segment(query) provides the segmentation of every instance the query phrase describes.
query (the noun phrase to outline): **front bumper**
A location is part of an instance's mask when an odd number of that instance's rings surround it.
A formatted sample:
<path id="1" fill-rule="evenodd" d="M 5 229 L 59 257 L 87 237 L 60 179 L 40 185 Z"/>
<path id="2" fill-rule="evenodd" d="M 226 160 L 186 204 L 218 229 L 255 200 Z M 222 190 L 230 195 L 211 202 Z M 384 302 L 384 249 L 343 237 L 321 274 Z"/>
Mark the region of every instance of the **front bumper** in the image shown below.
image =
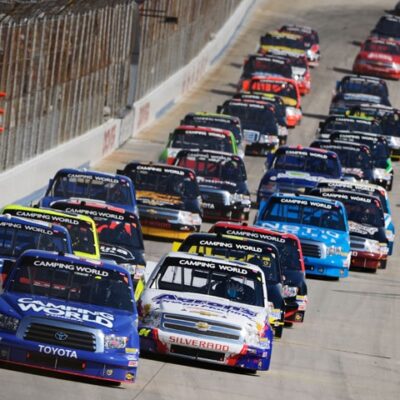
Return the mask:
<path id="1" fill-rule="evenodd" d="M 374 270 L 378 269 L 380 266 L 382 261 L 388 257 L 383 255 L 379 253 L 374 253 L 367 251 L 352 250 L 351 263 L 351 268 Z"/>
<path id="2" fill-rule="evenodd" d="M 304 259 L 306 271 L 306 274 L 311 276 L 314 275 L 319 276 L 323 276 L 337 278 L 341 278 L 348 277 L 349 273 L 349 268 L 345 266 L 345 259 L 343 259 L 343 262 L 339 264 L 333 257 L 322 258 L 308 257 L 305 256 Z"/>
<path id="3" fill-rule="evenodd" d="M 238 222 L 247 221 L 249 216 L 251 204 L 246 205 L 241 203 L 236 203 L 232 205 L 225 205 L 218 203 L 205 203 L 204 200 L 202 204 L 203 210 L 203 220 L 208 221 L 216 221 L 223 220 L 234 221 Z"/>
<path id="4" fill-rule="evenodd" d="M 363 64 L 355 64 L 353 67 L 353 72 L 358 74 L 367 75 L 380 76 L 378 77 L 393 79 L 397 80 L 400 79 L 400 71 L 388 68 L 389 67 L 381 67 L 373 65 Z"/>
<path id="5" fill-rule="evenodd" d="M 11 334 L 1 332 L 2 339 L 0 343 L 0 361 L 2 362 L 58 372 L 65 374 L 73 375 L 116 382 L 134 382 L 137 374 L 138 354 L 134 356 L 130 356 L 127 354 L 114 352 L 109 354 L 69 349 L 58 346 L 46 345 L 20 339 Z"/>
<path id="6" fill-rule="evenodd" d="M 268 330 L 269 334 L 265 340 L 265 344 L 259 347 L 251 346 L 235 341 L 225 341 L 206 338 L 200 338 L 197 336 L 185 335 L 177 333 L 167 332 L 157 328 L 144 327 L 140 327 L 139 332 L 141 336 L 140 341 L 141 349 L 145 351 L 173 356 L 217 364 L 253 370 L 268 370 L 270 365 L 272 346 L 272 333 L 270 329 Z"/>

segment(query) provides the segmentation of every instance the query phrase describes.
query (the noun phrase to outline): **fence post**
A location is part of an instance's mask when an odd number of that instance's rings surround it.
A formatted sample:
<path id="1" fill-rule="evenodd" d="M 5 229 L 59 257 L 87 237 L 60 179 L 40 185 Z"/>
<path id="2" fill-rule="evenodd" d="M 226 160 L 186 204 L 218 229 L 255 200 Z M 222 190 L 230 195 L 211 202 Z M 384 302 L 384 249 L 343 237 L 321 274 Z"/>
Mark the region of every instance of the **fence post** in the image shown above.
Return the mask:
<path id="1" fill-rule="evenodd" d="M 6 97 L 6 93 L 0 91 L 0 133 L 4 132 L 3 120 L 3 116 L 5 111 L 2 104 L 3 103 L 3 99 Z"/>

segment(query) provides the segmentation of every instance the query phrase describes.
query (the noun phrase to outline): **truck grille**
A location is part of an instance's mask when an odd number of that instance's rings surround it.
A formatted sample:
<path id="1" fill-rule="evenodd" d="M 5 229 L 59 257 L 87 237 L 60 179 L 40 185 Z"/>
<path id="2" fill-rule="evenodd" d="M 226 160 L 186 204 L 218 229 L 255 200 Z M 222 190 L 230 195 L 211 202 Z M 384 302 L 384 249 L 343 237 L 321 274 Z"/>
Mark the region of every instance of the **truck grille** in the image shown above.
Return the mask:
<path id="1" fill-rule="evenodd" d="M 200 189 L 201 191 L 201 196 L 203 201 L 207 203 L 220 204 L 224 204 L 225 202 L 225 197 L 223 193 L 219 192 L 204 191 Z"/>
<path id="2" fill-rule="evenodd" d="M 301 240 L 301 244 L 303 255 L 309 257 L 320 258 L 322 257 L 322 253 L 321 248 L 319 244 L 315 244 L 308 242 L 307 243 L 302 241 Z"/>
<path id="3" fill-rule="evenodd" d="M 224 353 L 205 350 L 176 345 L 171 345 L 171 350 L 170 348 L 171 353 L 183 356 L 185 356 L 197 359 L 199 358 L 204 359 L 215 361 L 223 362 L 225 357 Z"/>
<path id="4" fill-rule="evenodd" d="M 94 352 L 96 349 L 96 340 L 95 335 L 89 332 L 74 330 L 55 326 L 36 323 L 30 323 L 27 328 L 24 337 L 27 340 L 49 344 L 60 345 L 70 348 Z"/>
<path id="5" fill-rule="evenodd" d="M 169 314 L 165 314 L 163 318 L 163 327 L 167 330 L 172 330 L 181 332 L 194 334 L 197 336 L 203 336 L 228 339 L 229 340 L 239 340 L 240 338 L 241 328 L 227 324 L 211 321 L 200 320 L 196 318 Z"/>
<path id="6" fill-rule="evenodd" d="M 352 250 L 361 250 L 365 248 L 365 239 L 360 237 L 350 235 L 350 246 Z"/>

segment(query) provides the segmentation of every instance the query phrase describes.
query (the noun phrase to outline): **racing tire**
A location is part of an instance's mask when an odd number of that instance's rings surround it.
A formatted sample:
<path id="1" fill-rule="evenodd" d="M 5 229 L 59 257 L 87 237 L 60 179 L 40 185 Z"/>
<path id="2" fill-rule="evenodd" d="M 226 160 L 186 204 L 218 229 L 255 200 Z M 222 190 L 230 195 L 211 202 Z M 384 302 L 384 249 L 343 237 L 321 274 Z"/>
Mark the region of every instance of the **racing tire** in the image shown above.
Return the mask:
<path id="1" fill-rule="evenodd" d="M 380 263 L 380 269 L 386 269 L 387 267 L 387 260 L 382 260 Z"/>
<path id="2" fill-rule="evenodd" d="M 279 338 L 281 338 L 283 333 L 283 325 L 279 325 L 281 326 L 275 327 L 274 332 L 274 337 Z"/>

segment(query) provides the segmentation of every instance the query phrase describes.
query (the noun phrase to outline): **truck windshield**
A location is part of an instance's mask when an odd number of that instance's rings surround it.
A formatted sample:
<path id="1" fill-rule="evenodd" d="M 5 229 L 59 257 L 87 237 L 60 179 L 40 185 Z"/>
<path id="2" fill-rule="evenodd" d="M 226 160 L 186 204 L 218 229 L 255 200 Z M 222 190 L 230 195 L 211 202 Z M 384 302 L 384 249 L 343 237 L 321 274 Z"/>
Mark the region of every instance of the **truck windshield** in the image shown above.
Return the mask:
<path id="1" fill-rule="evenodd" d="M 222 159 L 219 161 L 214 161 L 212 157 L 208 158 L 199 156 L 199 157 L 189 155 L 187 156 L 178 158 L 178 166 L 189 168 L 194 170 L 197 176 L 213 179 L 220 181 L 241 182 L 246 181 L 246 174 L 244 168 L 244 164 L 238 160 Z"/>
<path id="2" fill-rule="evenodd" d="M 132 312 L 134 311 L 134 303 L 132 291 L 127 274 L 122 272 L 103 269 L 85 265 L 77 265 L 70 263 L 61 263 L 51 260 L 30 257 L 26 257 L 19 266 L 15 268 L 15 273 L 12 278 L 9 290 L 15 292 L 27 294 L 34 296 L 40 296 L 74 302 L 83 303 L 103 307 L 107 307 Z"/>
<path id="3" fill-rule="evenodd" d="M 173 136 L 173 139 L 171 145 L 172 148 L 189 149 L 191 150 L 196 149 L 204 149 L 221 151 L 231 153 L 233 152 L 233 148 L 231 139 L 229 136 L 217 134 L 213 135 L 212 132 L 210 135 L 206 134 L 194 134 L 186 133 L 182 131 L 176 131 Z"/>
<path id="4" fill-rule="evenodd" d="M 194 176 L 192 177 L 186 174 L 173 173 L 167 172 L 161 170 L 141 169 L 138 167 L 135 172 L 135 177 L 134 181 L 137 192 L 137 197 L 140 201 L 141 198 L 147 197 L 147 192 L 151 198 L 151 193 L 156 193 L 160 196 L 169 196 L 169 200 L 177 199 L 178 201 L 184 198 L 196 198 L 199 194 L 197 184 Z"/>
<path id="5" fill-rule="evenodd" d="M 3 225 L 3 223 L 0 223 L 0 252 L 1 256 L 18 257 L 23 252 L 28 249 L 37 249 L 49 251 L 53 251 L 66 253 L 69 252 L 68 241 L 67 237 L 63 232 L 50 230 L 51 229 L 44 228 L 39 231 L 31 231 L 22 227 L 21 229 Z"/>
<path id="6" fill-rule="evenodd" d="M 128 181 L 111 177 L 109 178 L 86 176 L 83 174 L 66 174 L 61 174 L 57 175 L 49 194 L 55 197 L 68 198 L 74 197 L 101 200 L 110 203 L 115 203 L 128 206 L 132 206 L 133 202 Z"/>
<path id="7" fill-rule="evenodd" d="M 344 216 L 340 208 L 329 204 L 318 206 L 320 203 L 312 201 L 304 201 L 299 199 L 274 198 L 270 200 L 269 205 L 265 210 L 263 215 L 262 220 L 302 225 L 306 225 L 333 230 L 346 231 L 346 226 Z M 289 201 L 286 203 L 283 201 Z"/>
<path id="8" fill-rule="evenodd" d="M 278 129 L 276 117 L 272 111 L 266 108 L 261 107 L 257 108 L 240 106 L 232 104 L 227 104 L 229 105 L 224 106 L 223 111 L 224 113 L 235 116 L 240 118 L 243 128 L 247 128 L 256 127 L 266 133 L 273 135 L 278 135 Z"/>
<path id="9" fill-rule="evenodd" d="M 229 264 L 220 264 L 216 262 L 204 259 L 204 261 L 186 259 L 182 259 L 175 257 L 168 257 L 164 261 L 154 279 L 151 285 L 151 287 L 169 291 L 202 294 L 221 298 L 240 303 L 254 306 L 265 307 L 263 279 L 262 274 L 259 270 L 253 270 Z"/>
<path id="10" fill-rule="evenodd" d="M 316 156 L 299 152 L 295 153 L 284 152 L 277 155 L 273 164 L 273 168 L 285 170 L 306 172 L 310 173 L 327 175 L 333 177 L 340 177 L 339 164 L 337 157 L 331 155 L 323 157 Z"/>
<path id="11" fill-rule="evenodd" d="M 277 257 L 272 251 L 267 251 L 256 245 L 252 247 L 256 247 L 260 251 L 255 254 L 254 250 L 248 250 L 253 246 L 250 243 L 248 248 L 245 243 L 240 243 L 238 247 L 234 241 L 212 240 L 203 239 L 196 237 L 189 237 L 181 244 L 180 251 L 181 251 L 203 255 L 213 256 L 228 260 L 232 260 L 246 262 L 259 266 L 263 271 L 267 282 L 281 282 Z"/>

